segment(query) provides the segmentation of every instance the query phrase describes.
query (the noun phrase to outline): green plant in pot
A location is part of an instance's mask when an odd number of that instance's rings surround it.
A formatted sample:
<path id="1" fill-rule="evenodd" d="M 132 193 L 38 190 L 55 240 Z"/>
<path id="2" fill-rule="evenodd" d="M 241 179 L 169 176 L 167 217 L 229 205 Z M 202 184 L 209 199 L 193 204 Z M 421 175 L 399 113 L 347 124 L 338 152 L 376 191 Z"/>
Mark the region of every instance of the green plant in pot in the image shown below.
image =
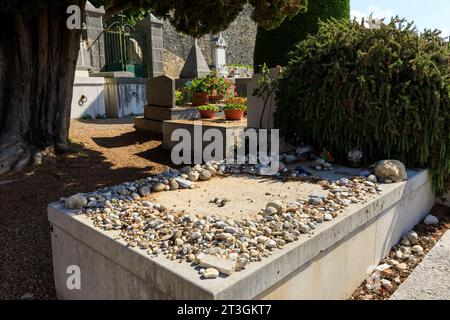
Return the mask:
<path id="1" fill-rule="evenodd" d="M 237 103 L 227 103 L 223 108 L 224 113 L 227 120 L 242 120 L 244 113 L 247 109 L 247 107 L 245 104 Z"/>
<path id="2" fill-rule="evenodd" d="M 208 104 L 209 100 L 209 92 L 207 84 L 207 80 L 206 82 L 205 79 L 195 79 L 190 82 L 189 87 L 191 89 L 192 93 L 192 106 L 202 106 Z"/>
<path id="3" fill-rule="evenodd" d="M 199 112 L 202 119 L 214 119 L 216 115 L 216 113 L 220 111 L 219 107 L 217 105 L 211 104 L 206 104 L 208 105 L 203 105 L 198 107 Z"/>

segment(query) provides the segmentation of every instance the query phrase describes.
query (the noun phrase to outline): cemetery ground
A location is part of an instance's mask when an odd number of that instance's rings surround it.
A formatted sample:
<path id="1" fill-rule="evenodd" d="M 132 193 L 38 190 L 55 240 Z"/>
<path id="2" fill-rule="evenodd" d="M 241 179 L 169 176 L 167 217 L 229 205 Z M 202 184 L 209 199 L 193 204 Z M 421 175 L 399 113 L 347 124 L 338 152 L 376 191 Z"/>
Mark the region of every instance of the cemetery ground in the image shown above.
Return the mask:
<path id="1" fill-rule="evenodd" d="M 50 237 L 50 227 L 47 215 L 47 204 L 61 197 L 106 186 L 146 177 L 150 174 L 162 171 L 170 158 L 161 148 L 160 142 L 133 129 L 132 118 L 97 120 L 73 120 L 70 128 L 71 150 L 67 153 L 47 160 L 46 165 L 30 167 L 22 172 L 5 175 L 0 178 L 0 201 L 1 205 L 0 224 L 0 255 L 2 262 L 0 266 L 0 299 L 20 299 L 23 295 L 36 299 L 55 299 Z"/>
<path id="2" fill-rule="evenodd" d="M 0 254 L 2 261 L 0 269 L 0 299 L 56 299 L 54 284 L 49 224 L 46 210 L 47 204 L 61 197 L 137 179 L 160 172 L 169 166 L 170 155 L 162 149 L 160 140 L 134 130 L 132 117 L 119 119 L 72 120 L 70 133 L 71 145 L 69 152 L 46 160 L 46 165 L 27 168 L 24 172 L 7 174 L 0 181 L 0 201 L 2 208 L 0 218 L 0 240 L 2 244 Z M 440 226 L 430 227 L 419 225 L 417 230 L 420 237 L 432 238 L 431 242 L 421 242 L 426 254 L 450 227 L 449 220 L 449 208 L 437 205 L 431 212 L 441 220 Z M 365 281 L 350 299 L 385 299 L 390 297 L 393 292 L 411 273 L 421 261 L 416 261 L 406 272 L 400 273 L 394 267 L 389 275 L 395 288 L 389 292 L 383 289 L 376 293 L 365 291 Z M 169 197 L 170 193 L 160 195 L 160 197 Z M 400 283 L 395 283 L 395 278 L 400 278 Z"/>

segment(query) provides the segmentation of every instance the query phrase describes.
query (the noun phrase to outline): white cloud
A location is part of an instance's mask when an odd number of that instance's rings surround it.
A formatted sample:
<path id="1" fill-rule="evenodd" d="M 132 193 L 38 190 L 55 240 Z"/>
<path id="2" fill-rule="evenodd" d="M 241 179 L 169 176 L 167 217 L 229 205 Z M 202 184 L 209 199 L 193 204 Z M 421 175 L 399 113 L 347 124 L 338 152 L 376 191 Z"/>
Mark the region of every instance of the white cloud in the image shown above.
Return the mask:
<path id="1" fill-rule="evenodd" d="M 359 21 L 372 15 L 373 18 L 378 19 L 383 19 L 388 20 L 392 17 L 394 16 L 393 10 L 391 9 L 382 9 L 378 6 L 376 5 L 372 5 L 367 8 L 365 12 L 364 12 L 357 10 L 351 10 L 350 14 L 352 19 L 355 18 Z"/>
<path id="2" fill-rule="evenodd" d="M 446 27 L 443 27 L 438 29 L 441 30 L 442 34 L 441 32 L 441 37 L 446 38 L 450 37 L 450 29 Z"/>

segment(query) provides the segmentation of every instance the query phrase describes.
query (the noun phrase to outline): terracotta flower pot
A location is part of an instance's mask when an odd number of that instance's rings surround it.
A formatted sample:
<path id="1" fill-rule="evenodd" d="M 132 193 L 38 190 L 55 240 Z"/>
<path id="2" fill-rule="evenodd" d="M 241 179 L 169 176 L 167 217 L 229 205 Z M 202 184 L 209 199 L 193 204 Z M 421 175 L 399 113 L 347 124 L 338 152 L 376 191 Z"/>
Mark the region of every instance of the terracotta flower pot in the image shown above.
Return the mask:
<path id="1" fill-rule="evenodd" d="M 216 114 L 216 111 L 208 110 L 199 110 L 200 115 L 202 119 L 214 119 Z"/>
<path id="2" fill-rule="evenodd" d="M 209 95 L 209 101 L 212 103 L 216 103 L 220 101 L 221 100 L 223 100 L 224 96 L 222 95 Z"/>
<path id="3" fill-rule="evenodd" d="M 209 96 L 208 93 L 193 93 L 192 100 L 192 106 L 199 106 L 208 104 L 209 100 Z"/>
<path id="4" fill-rule="evenodd" d="M 224 113 L 227 120 L 242 120 L 244 113 L 244 111 L 242 110 L 224 110 Z"/>

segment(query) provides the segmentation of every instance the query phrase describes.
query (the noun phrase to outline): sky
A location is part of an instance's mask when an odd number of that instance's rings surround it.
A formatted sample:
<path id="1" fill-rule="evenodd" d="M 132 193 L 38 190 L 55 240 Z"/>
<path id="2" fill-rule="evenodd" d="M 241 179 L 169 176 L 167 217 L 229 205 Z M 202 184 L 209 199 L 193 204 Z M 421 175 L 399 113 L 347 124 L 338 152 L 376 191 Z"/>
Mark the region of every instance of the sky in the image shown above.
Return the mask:
<path id="1" fill-rule="evenodd" d="M 351 16 L 359 18 L 370 15 L 372 13 L 375 18 L 389 18 L 398 15 L 410 21 L 414 21 L 419 30 L 422 30 L 426 28 L 432 29 L 437 28 L 443 32 L 443 36 L 447 37 L 450 36 L 450 0 L 361 0 L 351 0 Z"/>

